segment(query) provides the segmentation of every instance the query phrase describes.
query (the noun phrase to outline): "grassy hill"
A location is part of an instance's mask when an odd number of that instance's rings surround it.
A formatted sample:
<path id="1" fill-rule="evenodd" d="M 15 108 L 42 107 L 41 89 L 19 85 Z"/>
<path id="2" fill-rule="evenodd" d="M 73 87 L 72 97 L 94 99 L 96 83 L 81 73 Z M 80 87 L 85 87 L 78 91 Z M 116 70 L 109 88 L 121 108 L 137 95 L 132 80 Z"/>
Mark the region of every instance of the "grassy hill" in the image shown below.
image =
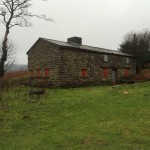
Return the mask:
<path id="1" fill-rule="evenodd" d="M 29 87 L 15 87 L 1 91 L 0 102 L 0 149 L 3 150 L 149 150 L 150 148 L 150 82 L 144 83 L 130 85 L 126 85 L 115 87 L 108 86 L 100 87 L 102 86 L 62 89 L 46 89 L 46 92 L 44 96 L 31 98 L 27 94 Z"/>

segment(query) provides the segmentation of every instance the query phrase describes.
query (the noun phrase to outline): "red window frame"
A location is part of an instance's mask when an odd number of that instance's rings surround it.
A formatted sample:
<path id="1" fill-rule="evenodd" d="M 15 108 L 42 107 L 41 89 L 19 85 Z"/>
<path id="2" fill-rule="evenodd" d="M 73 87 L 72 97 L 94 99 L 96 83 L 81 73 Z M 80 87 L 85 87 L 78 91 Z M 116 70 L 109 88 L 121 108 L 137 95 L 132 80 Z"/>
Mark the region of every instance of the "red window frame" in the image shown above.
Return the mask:
<path id="1" fill-rule="evenodd" d="M 41 69 L 39 67 L 37 70 L 37 77 L 41 77 Z"/>
<path id="2" fill-rule="evenodd" d="M 81 70 L 82 72 L 81 73 L 81 77 L 87 77 L 87 69 L 83 69 Z"/>
<path id="3" fill-rule="evenodd" d="M 103 77 L 106 78 L 108 77 L 109 73 L 108 68 L 103 68 Z"/>
<path id="4" fill-rule="evenodd" d="M 126 68 L 124 71 L 124 76 L 127 77 L 129 76 L 129 68 Z"/>
<path id="5" fill-rule="evenodd" d="M 34 78 L 34 70 L 30 70 L 29 76 L 32 78 L 33 76 Z"/>
<path id="6" fill-rule="evenodd" d="M 45 69 L 44 70 L 44 75 L 45 77 L 49 77 L 49 69 L 47 68 Z"/>

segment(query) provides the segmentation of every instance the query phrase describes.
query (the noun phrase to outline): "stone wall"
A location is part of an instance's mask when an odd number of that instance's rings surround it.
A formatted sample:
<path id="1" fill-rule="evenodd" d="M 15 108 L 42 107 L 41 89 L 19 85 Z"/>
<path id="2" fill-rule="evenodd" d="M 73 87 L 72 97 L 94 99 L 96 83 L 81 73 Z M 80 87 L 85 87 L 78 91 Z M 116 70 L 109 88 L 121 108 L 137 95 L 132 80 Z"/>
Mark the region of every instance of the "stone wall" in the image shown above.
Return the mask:
<path id="1" fill-rule="evenodd" d="M 44 69 L 49 69 L 49 76 L 46 78 L 43 79 L 46 80 L 50 83 L 47 84 L 54 86 L 56 85 L 59 86 L 59 70 L 60 54 L 59 47 L 53 44 L 46 42 L 42 40 L 39 40 L 28 53 L 28 69 L 34 71 L 34 74 L 35 78 L 33 79 L 36 79 L 37 75 L 37 69 L 41 69 L 41 77 L 44 77 Z M 38 79 L 39 81 L 39 78 Z"/>
<path id="2" fill-rule="evenodd" d="M 131 75 L 135 74 L 135 59 L 131 58 L 129 58 L 129 62 L 130 63 L 126 64 L 126 57 L 117 55 L 113 55 L 109 54 L 108 57 L 108 62 L 105 62 L 104 59 L 104 54 L 97 53 L 84 51 L 76 50 L 64 49 L 64 48 L 60 50 L 64 52 L 62 54 L 61 52 L 60 71 L 61 76 L 60 77 L 61 85 L 71 85 L 94 84 L 101 84 L 101 81 L 107 80 L 111 80 L 112 78 L 112 69 L 117 69 L 117 74 L 118 78 L 124 76 L 124 72 L 126 68 L 129 68 L 129 75 Z M 104 68 L 108 68 L 108 76 L 107 78 L 103 77 L 103 72 Z M 82 77 L 82 69 L 87 69 L 87 77 Z"/>
<path id="3" fill-rule="evenodd" d="M 49 76 L 48 78 L 44 78 L 44 80 L 47 80 L 50 86 L 74 86 L 94 84 L 101 84 L 101 81 L 111 81 L 112 79 L 112 69 L 116 70 L 118 78 L 125 75 L 124 74 L 125 68 L 129 68 L 129 75 L 133 75 L 135 72 L 135 59 L 134 59 L 130 57 L 129 59 L 129 63 L 127 65 L 126 61 L 126 57 L 117 55 L 114 55 L 108 54 L 108 62 L 104 62 L 104 54 L 99 53 L 95 52 L 85 51 L 76 49 L 60 48 L 56 45 L 50 43 L 43 40 L 39 40 L 31 49 L 28 53 L 28 60 L 29 70 L 33 70 L 36 72 L 37 69 L 41 69 L 43 74 L 45 73 L 43 72 L 45 68 L 49 68 Z M 104 68 L 108 68 L 108 76 L 104 78 Z M 82 69 L 86 69 L 87 73 L 86 77 L 82 77 Z M 43 75 L 40 76 L 43 78 Z"/>

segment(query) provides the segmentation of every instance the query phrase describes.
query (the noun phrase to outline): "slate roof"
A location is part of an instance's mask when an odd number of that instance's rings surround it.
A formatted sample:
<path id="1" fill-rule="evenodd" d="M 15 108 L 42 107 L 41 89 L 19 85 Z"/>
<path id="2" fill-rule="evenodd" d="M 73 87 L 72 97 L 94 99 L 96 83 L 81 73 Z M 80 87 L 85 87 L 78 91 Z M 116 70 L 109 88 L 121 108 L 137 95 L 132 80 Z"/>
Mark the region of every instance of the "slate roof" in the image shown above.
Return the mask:
<path id="1" fill-rule="evenodd" d="M 50 42 L 57 45 L 61 47 L 75 48 L 77 49 L 90 51 L 103 53 L 110 54 L 119 55 L 123 56 L 134 57 L 134 56 L 121 52 L 117 51 L 118 50 L 113 50 L 102 48 L 90 46 L 85 45 L 81 45 L 72 43 L 70 44 L 71 43 L 55 40 L 43 38 L 40 38 L 46 41 Z"/>
<path id="2" fill-rule="evenodd" d="M 48 42 L 52 43 L 61 47 L 68 48 L 72 48 L 80 50 L 88 51 L 92 52 L 96 52 L 108 54 L 118 55 L 122 56 L 135 57 L 133 56 L 122 52 L 116 51 L 118 50 L 113 50 L 102 48 L 90 46 L 85 45 L 81 45 L 73 43 L 70 43 L 62 41 L 55 40 L 44 38 L 39 38 L 40 41 L 40 39 L 45 41 Z M 32 46 L 27 53 L 28 55 L 28 53 L 31 49 L 33 46 Z"/>

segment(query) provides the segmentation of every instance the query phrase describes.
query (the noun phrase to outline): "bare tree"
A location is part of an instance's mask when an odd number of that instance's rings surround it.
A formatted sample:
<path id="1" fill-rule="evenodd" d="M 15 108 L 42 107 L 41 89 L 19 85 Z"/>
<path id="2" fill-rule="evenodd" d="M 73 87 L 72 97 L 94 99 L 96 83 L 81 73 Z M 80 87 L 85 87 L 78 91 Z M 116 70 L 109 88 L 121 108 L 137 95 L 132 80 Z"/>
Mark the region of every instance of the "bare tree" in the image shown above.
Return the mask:
<path id="1" fill-rule="evenodd" d="M 16 26 L 23 27 L 27 27 L 31 26 L 31 22 L 30 24 L 29 20 L 31 17 L 35 17 L 43 19 L 47 21 L 53 21 L 52 19 L 48 18 L 44 15 L 36 15 L 29 12 L 29 8 L 32 6 L 31 1 L 32 0 L 0 0 L 0 17 L 2 17 L 1 23 L 5 26 L 5 34 L 2 43 L 2 54 L 0 60 L 0 77 L 4 76 L 5 69 L 4 67 L 8 57 L 7 58 L 8 52 L 8 47 L 9 49 L 8 42 L 8 36 L 10 32 L 10 29 Z"/>
<path id="2" fill-rule="evenodd" d="M 15 56 L 17 51 L 15 50 L 17 49 L 13 42 L 12 41 L 8 41 L 7 56 L 7 61 L 5 63 L 4 68 L 5 72 L 9 71 L 13 69 L 14 69 L 14 63 L 15 65 L 16 60 Z M 2 45 L 0 45 L 0 59 L 1 61 L 2 53 Z"/>
<path id="3" fill-rule="evenodd" d="M 140 32 L 132 32 L 128 33 L 125 35 L 123 40 L 121 44 L 120 45 L 119 51 L 120 50 L 122 52 L 130 54 L 135 56 L 136 58 L 136 71 L 138 74 L 143 67 L 144 69 L 144 66 L 145 62 L 150 61 L 150 52 L 148 51 L 150 44 L 149 46 L 150 36 L 150 31 L 148 30 L 144 30 Z"/>

